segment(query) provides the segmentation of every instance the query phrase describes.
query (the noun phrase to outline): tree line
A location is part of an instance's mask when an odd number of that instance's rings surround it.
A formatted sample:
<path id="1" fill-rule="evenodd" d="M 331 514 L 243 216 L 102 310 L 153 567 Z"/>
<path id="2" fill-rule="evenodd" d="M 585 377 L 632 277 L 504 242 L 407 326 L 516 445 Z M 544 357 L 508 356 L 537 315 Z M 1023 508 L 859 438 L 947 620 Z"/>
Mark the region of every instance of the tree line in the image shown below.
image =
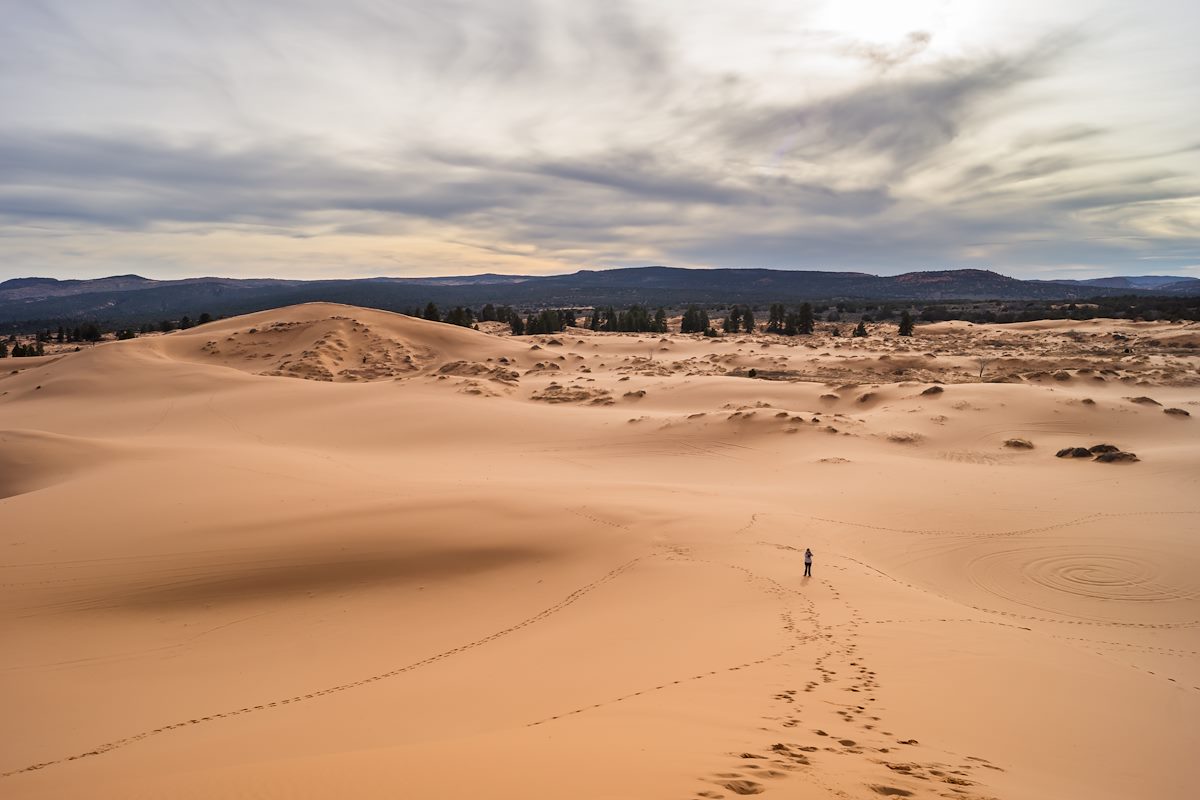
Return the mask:
<path id="1" fill-rule="evenodd" d="M 784 304 L 778 303 L 769 306 L 765 332 L 774 334 L 788 336 L 811 335 L 815 329 L 816 319 L 813 306 L 806 302 L 796 308 L 789 310 Z M 745 306 L 733 306 L 721 326 L 726 333 L 755 332 L 755 320 L 752 309 Z M 908 310 L 902 310 L 899 322 L 899 336 L 911 336 L 914 331 L 914 320 Z M 873 320 L 864 313 L 850 334 L 855 337 L 866 337 L 869 332 L 865 324 Z M 826 313 L 826 319 L 832 321 L 840 319 L 840 313 L 835 309 Z M 840 330 L 835 327 L 832 331 L 834 335 L 840 335 Z"/>
<path id="2" fill-rule="evenodd" d="M 523 314 L 510 306 L 486 304 L 477 311 L 468 306 L 455 306 L 443 312 L 432 301 L 423 306 L 409 310 L 407 314 L 426 320 L 472 328 L 483 322 L 506 323 L 514 335 L 558 334 L 568 327 L 582 327 L 599 332 L 668 333 L 668 312 L 663 306 L 652 311 L 639 303 L 622 310 L 611 306 L 582 310 L 571 308 L 526 310 Z M 808 335 L 814 332 L 817 314 L 809 302 L 792 309 L 777 303 L 769 306 L 765 327 L 759 327 L 753 308 L 748 305 L 736 305 L 729 308 L 719 327 L 726 334 L 751 333 L 758 331 L 788 336 Z M 97 323 L 90 322 L 71 327 L 58 325 L 56 330 L 47 328 L 37 331 L 34 341 L 22 344 L 14 335 L 0 342 L 0 357 L 43 355 L 46 343 L 94 343 L 102 340 L 105 333 Z M 140 335 L 190 329 L 213 321 L 212 314 L 202 313 L 194 321 L 188 314 L 177 320 L 161 320 L 112 331 L 118 339 L 131 339 Z M 682 312 L 680 331 L 712 337 L 719 336 L 707 309 L 693 303 Z M 859 308 L 847 302 L 825 310 L 825 321 L 839 320 L 840 309 L 854 313 Z M 914 319 L 907 309 L 900 313 L 900 336 L 912 336 Z M 850 335 L 868 336 L 866 323 L 874 320 L 864 313 Z M 881 307 L 882 316 L 890 316 L 889 310 Z M 833 335 L 841 335 L 835 326 Z"/>
<path id="3" fill-rule="evenodd" d="M 535 312 L 528 312 L 524 317 L 510 306 L 496 306 L 487 303 L 477 312 L 466 306 L 456 306 L 444 312 L 440 311 L 435 303 L 429 302 L 423 309 L 417 308 L 408 312 L 410 316 L 469 328 L 476 327 L 479 322 L 499 322 L 509 324 L 514 335 L 555 333 L 577 324 L 577 312 L 573 309 L 545 309 Z"/>
<path id="4" fill-rule="evenodd" d="M 636 304 L 624 311 L 619 311 L 610 306 L 603 309 L 594 309 L 589 320 L 588 328 L 594 331 L 642 333 L 646 332 L 667 333 L 667 313 L 665 308 L 660 307 L 651 315 L 648 308 Z"/>
<path id="5" fill-rule="evenodd" d="M 443 312 L 432 301 L 422 309 L 413 309 L 409 314 L 423 319 L 474 328 L 479 322 L 506 322 L 514 335 L 528 335 L 558 333 L 569 327 L 585 327 L 593 331 L 616 332 L 667 332 L 667 311 L 659 307 L 652 315 L 646 307 L 636 304 L 627 309 L 621 310 L 611 307 L 593 309 L 586 318 L 581 311 L 573 308 L 547 309 L 526 312 L 524 316 L 510 306 L 485 305 L 477 312 L 469 307 L 457 306 Z"/>
<path id="6" fill-rule="evenodd" d="M 89 322 L 73 326 L 58 325 L 54 330 L 48 327 L 37 330 L 32 341 L 22 343 L 14 333 L 5 340 L 0 340 L 0 358 L 11 357 L 28 357 L 45 355 L 45 345 L 52 343 L 63 345 L 72 344 L 93 344 L 103 340 L 106 332 L 97 322 Z M 186 315 L 178 320 L 162 320 L 156 323 L 147 322 L 135 327 L 127 327 L 109 331 L 119 340 L 133 339 L 140 335 L 158 332 L 164 333 L 179 329 L 187 329 L 210 322 L 214 319 L 210 313 L 201 313 L 195 320 Z"/>
<path id="7" fill-rule="evenodd" d="M 31 357 L 44 355 L 44 341 L 38 340 L 27 344 L 18 341 L 14 334 L 6 340 L 0 340 L 0 358 L 5 358 L 10 356 L 10 350 L 12 357 Z"/>
<path id="8" fill-rule="evenodd" d="M 904 316 L 924 322 L 952 320 L 1000 324 L 1048 319 L 1090 320 L 1097 317 L 1141 321 L 1200 321 L 1200 296 L 1171 296 L 1113 295 L 1074 300 L 964 300 L 908 301 L 828 299 L 809 302 L 814 320 L 827 323 L 863 323 L 904 321 Z M 542 320 L 539 312 L 524 311 L 518 315 L 511 307 L 488 304 L 476 312 L 466 305 L 439 315 L 437 320 L 469 325 L 484 321 L 502 321 L 524 331 L 531 316 L 537 319 L 533 332 L 558 332 L 564 325 L 584 323 L 586 327 L 602 330 L 637 332 L 661 332 L 666 312 L 642 315 L 603 307 L 594 311 L 559 309 L 559 320 Z M 25 336 L 40 333 L 40 342 L 85 343 L 97 341 L 94 330 L 121 338 L 194 327 L 215 319 L 212 314 L 142 322 L 132 319 L 98 319 L 84 324 L 73 318 L 69 323 L 52 317 L 0 323 L 3 337 L 15 332 Z M 769 307 L 762 304 L 728 306 L 712 303 L 701 306 L 687 306 L 685 326 L 689 333 L 704 333 L 714 328 L 707 315 L 728 310 L 725 321 L 717 320 L 716 327 L 728 334 L 763 329 L 757 316 Z M 793 308 L 774 320 L 780 333 L 794 328 L 801 335 L 800 308 Z M 421 307 L 405 311 L 417 317 L 427 316 Z M 792 327 L 788 325 L 787 315 L 794 314 Z M 62 340 L 58 338 L 56 327 L 63 329 Z M 5 348 L 12 351 L 11 339 Z"/>

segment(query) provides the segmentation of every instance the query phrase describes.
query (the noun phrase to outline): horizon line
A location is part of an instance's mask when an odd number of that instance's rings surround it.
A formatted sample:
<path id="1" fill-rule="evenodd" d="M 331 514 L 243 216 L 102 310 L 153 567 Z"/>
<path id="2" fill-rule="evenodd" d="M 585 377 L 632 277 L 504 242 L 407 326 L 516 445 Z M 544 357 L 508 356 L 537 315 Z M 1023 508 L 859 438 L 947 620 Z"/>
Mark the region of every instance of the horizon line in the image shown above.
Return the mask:
<path id="1" fill-rule="evenodd" d="M 439 275 L 366 275 L 331 277 L 234 276 L 214 274 L 207 274 L 176 277 L 150 277 L 137 273 L 123 273 L 87 278 L 61 278 L 50 275 L 33 275 L 15 276 L 0 280 L 0 285 L 13 281 L 40 280 L 88 282 L 125 278 L 159 282 L 199 281 L 206 280 L 308 282 L 390 280 L 404 281 L 445 280 L 460 278 L 500 277 L 530 279 L 565 277 L 586 272 L 612 272 L 621 270 L 662 269 L 685 271 L 746 271 L 792 273 L 814 273 L 860 275 L 882 278 L 893 278 L 907 275 L 930 273 L 981 272 L 1025 282 L 1048 282 L 1113 279 L 1118 278 L 1175 278 L 1181 280 L 1198 280 L 1198 276 L 1187 274 L 1104 274 L 1088 278 L 1052 277 L 1030 278 L 1018 277 L 987 267 L 963 267 L 912 269 L 888 275 L 856 269 L 754 267 L 676 266 L 660 264 L 647 264 L 638 266 L 581 267 L 573 271 L 538 274 L 497 272 L 493 271 Z"/>

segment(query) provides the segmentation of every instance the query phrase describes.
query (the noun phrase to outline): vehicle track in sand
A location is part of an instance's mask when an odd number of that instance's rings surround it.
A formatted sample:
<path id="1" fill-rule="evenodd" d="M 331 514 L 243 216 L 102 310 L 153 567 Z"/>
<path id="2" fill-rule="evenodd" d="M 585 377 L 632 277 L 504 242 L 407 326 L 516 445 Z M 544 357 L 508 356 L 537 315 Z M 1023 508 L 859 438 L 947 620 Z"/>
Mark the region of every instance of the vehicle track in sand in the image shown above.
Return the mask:
<path id="1" fill-rule="evenodd" d="M 928 588 L 909 583 L 860 560 L 836 553 L 835 558 L 840 558 L 857 565 L 875 576 L 884 578 L 904 587 L 933 595 L 945 600 L 983 613 L 1004 616 L 1020 621 L 1140 630 L 1167 630 L 1200 627 L 1200 620 L 1156 623 L 1150 622 L 1138 623 L 1082 619 L 1057 619 L 986 608 L 961 601 Z M 1195 656 L 1197 652 L 1108 642 L 1098 642 L 1085 637 L 1072 637 L 1050 634 L 1055 638 L 1065 639 L 1090 646 L 1090 650 L 1101 656 L 1115 655 L 1096 648 L 1103 645 L 1123 647 L 1150 655 Z M 1152 594 L 1145 596 L 1134 594 L 1130 602 L 1156 602 L 1179 598 L 1190 599 L 1196 595 L 1192 592 L 1167 591 L 1162 584 L 1153 581 L 1148 584 Z M 1127 666 L 1186 689 L 1200 691 L 1200 685 L 1189 686 L 1188 682 L 1136 663 L 1125 662 Z M 1027 631 L 1034 629 L 1019 624 L 986 620 L 966 620 L 947 618 L 933 618 L 925 620 L 905 620 L 911 622 L 992 624 Z M 1120 590 L 1129 591 L 1123 583 L 1111 584 L 1109 575 L 1102 572 L 1099 580 L 1084 580 L 1084 592 L 1090 596 L 1092 592 L 1114 585 Z M 794 546 L 759 540 L 758 544 L 787 550 L 798 551 Z M 901 620 L 864 620 L 862 624 L 883 624 L 897 622 Z M 844 627 L 844 625 L 831 625 L 831 629 Z M 1093 572 L 1087 571 L 1086 576 L 1092 576 Z M 1100 599 L 1110 600 L 1107 596 Z"/>
<path id="2" fill-rule="evenodd" d="M 1200 620 L 1156 623 L 1126 622 L 1101 620 L 1053 618 L 993 609 L 965 602 L 928 588 L 909 583 L 863 561 L 843 554 L 834 554 L 834 557 L 856 564 L 869 572 L 908 588 L 935 596 L 952 603 L 984 613 L 1002 616 L 1014 619 L 1059 624 L 1084 626 L 1165 630 L 1169 629 L 1190 628 L 1200 626 Z M 778 544 L 769 542 L 759 542 L 769 546 L 779 546 Z"/>
<path id="3" fill-rule="evenodd" d="M 1167 516 L 1200 515 L 1200 510 L 1174 511 L 1098 512 L 1081 516 L 1064 522 L 1026 528 L 991 532 L 975 532 L 955 530 L 921 529 L 905 529 L 820 517 L 796 514 L 796 515 L 815 521 L 894 533 L 912 534 L 926 536 L 958 536 L 974 538 L 987 538 L 1010 537 L 1039 533 L 1073 527 L 1104 519 L 1116 519 L 1145 516 Z"/>

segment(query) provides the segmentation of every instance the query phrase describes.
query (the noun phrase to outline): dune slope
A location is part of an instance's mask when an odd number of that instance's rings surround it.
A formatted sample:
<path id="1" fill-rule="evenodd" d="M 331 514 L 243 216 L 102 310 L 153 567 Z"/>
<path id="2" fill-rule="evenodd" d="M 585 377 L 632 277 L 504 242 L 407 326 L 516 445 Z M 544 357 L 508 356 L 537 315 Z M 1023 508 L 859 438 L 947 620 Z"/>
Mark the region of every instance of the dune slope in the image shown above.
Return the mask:
<path id="1" fill-rule="evenodd" d="M 1189 798 L 1200 779 L 1200 502 L 1200 375 L 1192 325 L 1099 322 L 1010 326 L 926 325 L 910 340 L 879 329 L 864 341 L 830 337 L 622 335 L 570 330 L 550 338 L 492 335 L 365 309 L 312 303 L 9 366 L 0 377 L 0 785 L 4 798 L 269 797 L 717 797 Z M 1100 445 L 1137 456 L 1122 462 L 1055 454 Z M 813 578 L 801 578 L 804 548 L 816 552 Z"/>

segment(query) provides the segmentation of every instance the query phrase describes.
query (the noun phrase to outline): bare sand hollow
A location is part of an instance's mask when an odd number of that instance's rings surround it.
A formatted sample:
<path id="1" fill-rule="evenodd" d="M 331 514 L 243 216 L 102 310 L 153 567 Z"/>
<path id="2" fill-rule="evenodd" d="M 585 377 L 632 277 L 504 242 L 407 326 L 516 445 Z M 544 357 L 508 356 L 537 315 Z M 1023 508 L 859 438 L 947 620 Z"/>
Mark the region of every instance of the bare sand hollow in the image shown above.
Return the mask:
<path id="1" fill-rule="evenodd" d="M 911 341 L 880 333 L 866 339 L 566 334 L 515 339 L 346 306 L 311 303 L 56 357 L 0 361 L 0 796 L 7 798 L 721 798 L 760 793 L 779 798 L 1191 798 L 1200 779 L 1200 328 L 1184 325 L 1099 322 L 1007 326 L 925 325 Z M 1054 457 L 1058 449 L 1102 444 L 1137 454 L 1136 464 Z M 803 580 L 800 552 L 815 550 L 814 577 Z"/>

